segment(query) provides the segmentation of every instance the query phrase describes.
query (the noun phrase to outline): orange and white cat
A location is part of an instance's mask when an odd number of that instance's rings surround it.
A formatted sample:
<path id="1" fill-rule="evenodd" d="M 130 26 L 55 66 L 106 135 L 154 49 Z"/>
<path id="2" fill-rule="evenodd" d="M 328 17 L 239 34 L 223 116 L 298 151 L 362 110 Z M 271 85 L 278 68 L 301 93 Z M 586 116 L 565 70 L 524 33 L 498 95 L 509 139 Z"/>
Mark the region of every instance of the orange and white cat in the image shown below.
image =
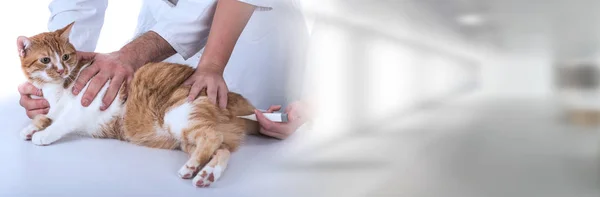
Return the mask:
<path id="1" fill-rule="evenodd" d="M 98 138 L 106 138 L 117 139 L 148 147 L 167 149 L 180 149 L 190 154 L 190 158 L 178 172 L 183 179 L 193 179 L 193 184 L 199 187 L 206 187 L 220 178 L 227 165 L 230 154 L 238 148 L 246 134 L 258 133 L 258 126 L 256 122 L 237 117 L 253 114 L 255 108 L 241 95 L 229 92 L 228 97 L 228 106 L 224 110 L 209 102 L 204 91 L 196 101 L 190 103 L 186 100 L 190 87 L 180 86 L 195 70 L 187 65 L 167 63 L 149 63 L 138 70 L 127 89 L 121 88 L 118 98 L 106 111 L 100 111 L 101 99 L 96 99 L 87 107 L 83 107 L 80 103 L 83 93 L 76 96 L 71 93 L 73 85 L 81 70 L 94 62 L 81 62 L 76 55 L 76 50 L 69 42 L 69 34 L 74 23 L 53 32 L 46 32 L 30 37 L 19 36 L 17 43 L 23 71 L 29 82 L 42 90 L 44 98 L 50 103 L 49 114 L 35 116 L 31 124 L 22 129 L 21 136 L 37 145 L 49 145 L 70 133 L 78 133 Z M 108 81 L 98 95 L 102 95 L 107 91 Z M 126 102 L 123 97 L 124 91 L 129 91 Z M 87 90 L 86 86 L 81 92 Z"/>

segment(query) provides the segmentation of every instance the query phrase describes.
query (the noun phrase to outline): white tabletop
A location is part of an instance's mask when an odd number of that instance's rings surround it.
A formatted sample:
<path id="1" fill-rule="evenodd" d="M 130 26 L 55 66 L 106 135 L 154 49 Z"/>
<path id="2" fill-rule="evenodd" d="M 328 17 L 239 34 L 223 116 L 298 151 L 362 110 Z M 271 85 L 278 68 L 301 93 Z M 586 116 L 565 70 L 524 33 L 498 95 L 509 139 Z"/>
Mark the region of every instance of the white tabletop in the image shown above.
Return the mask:
<path id="1" fill-rule="evenodd" d="M 0 101 L 0 119 L 3 123 L 0 135 L 0 196 L 14 197 L 25 196 L 29 197 L 43 196 L 149 196 L 254 196 L 275 190 L 268 189 L 283 183 L 270 169 L 277 164 L 281 150 L 287 141 L 251 136 L 245 142 L 241 149 L 233 154 L 228 167 L 223 176 L 209 188 L 196 188 L 190 181 L 178 178 L 177 171 L 187 159 L 187 155 L 181 151 L 152 149 L 114 140 L 94 139 L 76 136 L 67 137 L 50 146 L 39 147 L 19 138 L 19 131 L 29 121 L 18 104 L 17 97 Z"/>

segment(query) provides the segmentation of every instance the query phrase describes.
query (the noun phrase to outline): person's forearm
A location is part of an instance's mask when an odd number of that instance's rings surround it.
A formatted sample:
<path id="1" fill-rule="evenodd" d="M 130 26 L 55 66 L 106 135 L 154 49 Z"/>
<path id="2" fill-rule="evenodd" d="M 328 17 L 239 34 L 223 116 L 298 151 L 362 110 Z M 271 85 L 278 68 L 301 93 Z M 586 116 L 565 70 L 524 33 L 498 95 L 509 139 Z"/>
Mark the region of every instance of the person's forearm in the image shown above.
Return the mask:
<path id="1" fill-rule="evenodd" d="M 205 50 L 198 66 L 199 69 L 208 69 L 216 71 L 223 72 L 238 39 L 254 11 L 255 7 L 252 5 L 241 2 L 237 0 L 219 0 L 216 9 L 213 21 Z"/>
<path id="2" fill-rule="evenodd" d="M 147 63 L 154 62 L 159 62 L 175 54 L 176 52 L 166 40 L 156 33 L 152 31 L 148 31 L 123 47 L 118 51 L 120 57 L 125 61 L 133 66 L 135 71 Z"/>

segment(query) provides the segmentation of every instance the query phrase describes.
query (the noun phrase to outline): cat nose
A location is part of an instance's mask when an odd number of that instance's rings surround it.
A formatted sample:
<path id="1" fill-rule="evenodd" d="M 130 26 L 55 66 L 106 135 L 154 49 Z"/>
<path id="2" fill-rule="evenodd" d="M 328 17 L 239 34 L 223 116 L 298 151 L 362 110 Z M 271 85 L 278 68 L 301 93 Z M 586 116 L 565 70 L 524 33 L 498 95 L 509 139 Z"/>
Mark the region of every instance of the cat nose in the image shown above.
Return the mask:
<path id="1" fill-rule="evenodd" d="M 59 69 L 56 71 L 60 74 L 63 74 L 64 73 L 64 69 Z"/>

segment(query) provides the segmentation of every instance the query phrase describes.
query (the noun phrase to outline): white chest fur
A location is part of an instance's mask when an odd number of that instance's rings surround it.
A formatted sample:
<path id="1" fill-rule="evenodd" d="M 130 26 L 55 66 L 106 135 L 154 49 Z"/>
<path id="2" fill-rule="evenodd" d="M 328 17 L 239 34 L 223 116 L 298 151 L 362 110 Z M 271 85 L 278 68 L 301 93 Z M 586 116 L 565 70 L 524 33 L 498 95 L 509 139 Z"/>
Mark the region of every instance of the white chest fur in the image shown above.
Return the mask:
<path id="1" fill-rule="evenodd" d="M 67 133 L 75 132 L 92 135 L 100 131 L 101 127 L 111 121 L 116 116 L 121 116 L 123 107 L 121 103 L 117 101 L 113 102 L 111 106 L 104 111 L 99 110 L 102 104 L 102 97 L 105 93 L 108 87 L 108 81 L 88 107 L 84 107 L 81 103 L 82 98 L 87 88 L 87 86 L 76 96 L 72 94 L 72 87 L 65 89 L 63 88 L 62 84 L 47 84 L 42 87 L 44 98 L 50 103 L 50 109 L 47 117 L 52 120 L 52 124 Z"/>

